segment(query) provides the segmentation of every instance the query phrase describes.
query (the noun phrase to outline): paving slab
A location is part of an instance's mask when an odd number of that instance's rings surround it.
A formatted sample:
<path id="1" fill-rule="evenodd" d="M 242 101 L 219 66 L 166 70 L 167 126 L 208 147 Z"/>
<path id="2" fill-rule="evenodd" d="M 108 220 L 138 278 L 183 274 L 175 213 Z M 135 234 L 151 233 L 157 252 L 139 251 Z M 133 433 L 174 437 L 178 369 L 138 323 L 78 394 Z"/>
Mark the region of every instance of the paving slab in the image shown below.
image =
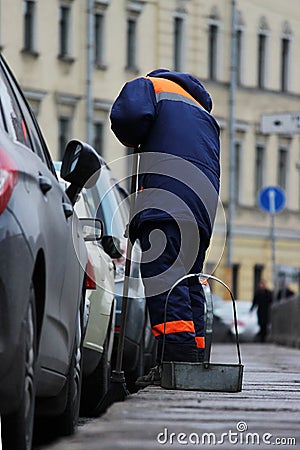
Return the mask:
<path id="1" fill-rule="evenodd" d="M 127 397 L 124 402 L 118 402 L 111 406 L 104 415 L 79 427 L 75 435 L 40 448 L 44 450 L 112 450 L 122 449 L 131 450 L 137 449 L 142 450 L 195 448 L 246 449 L 268 449 L 273 448 L 300 449 L 300 350 L 273 345 L 274 344 L 242 344 L 241 349 L 244 368 L 243 388 L 241 392 L 233 393 L 168 390 L 158 387 L 151 386 Z M 235 363 L 235 347 L 230 344 L 213 346 L 212 361 L 220 363 Z"/>

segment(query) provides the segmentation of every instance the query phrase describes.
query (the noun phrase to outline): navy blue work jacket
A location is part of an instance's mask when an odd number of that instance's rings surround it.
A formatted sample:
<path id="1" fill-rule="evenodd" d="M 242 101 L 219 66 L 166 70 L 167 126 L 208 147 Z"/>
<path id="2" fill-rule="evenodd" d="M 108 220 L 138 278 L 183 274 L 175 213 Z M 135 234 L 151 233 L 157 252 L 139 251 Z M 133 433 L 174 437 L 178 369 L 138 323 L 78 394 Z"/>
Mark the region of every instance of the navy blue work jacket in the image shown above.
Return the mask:
<path id="1" fill-rule="evenodd" d="M 199 80 L 189 74 L 173 72 L 160 68 L 145 77 L 138 78 L 126 83 L 114 103 L 110 115 L 112 129 L 116 136 L 124 145 L 137 148 L 141 155 L 139 174 L 139 192 L 136 204 L 136 215 L 131 225 L 135 232 L 144 220 L 166 220 L 172 217 L 177 221 L 195 221 L 200 228 L 202 235 L 210 239 L 218 200 L 220 177 L 220 157 L 219 126 L 210 112 L 212 108 L 211 97 Z"/>

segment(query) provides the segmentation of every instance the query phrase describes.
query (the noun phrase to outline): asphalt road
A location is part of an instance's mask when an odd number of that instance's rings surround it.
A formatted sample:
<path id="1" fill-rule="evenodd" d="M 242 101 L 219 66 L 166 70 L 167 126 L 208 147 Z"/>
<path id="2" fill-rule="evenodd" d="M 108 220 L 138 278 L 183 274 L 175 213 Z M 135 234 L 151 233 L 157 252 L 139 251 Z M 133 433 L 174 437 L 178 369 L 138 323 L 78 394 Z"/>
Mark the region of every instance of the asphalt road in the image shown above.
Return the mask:
<path id="1" fill-rule="evenodd" d="M 234 393 L 168 390 L 157 387 L 149 387 L 127 397 L 125 401 L 113 404 L 104 415 L 80 426 L 76 434 L 68 439 L 63 439 L 39 449 L 48 450 L 111 450 L 124 449 L 128 450 L 141 449 L 152 450 L 162 448 L 178 449 L 189 448 L 258 449 L 282 448 L 289 449 L 300 449 L 300 350 L 277 346 L 270 344 L 244 344 L 241 346 L 242 360 L 245 367 L 242 392 Z M 212 361 L 220 363 L 236 363 L 236 351 L 232 344 L 217 345 L 213 346 Z"/>

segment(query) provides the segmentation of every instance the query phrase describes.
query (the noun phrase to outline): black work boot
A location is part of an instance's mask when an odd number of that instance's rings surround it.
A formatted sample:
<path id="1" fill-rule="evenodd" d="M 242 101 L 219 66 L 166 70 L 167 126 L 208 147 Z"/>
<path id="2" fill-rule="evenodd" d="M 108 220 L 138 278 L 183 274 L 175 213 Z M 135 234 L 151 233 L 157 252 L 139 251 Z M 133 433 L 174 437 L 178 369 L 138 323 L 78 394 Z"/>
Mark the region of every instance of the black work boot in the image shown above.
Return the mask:
<path id="1" fill-rule="evenodd" d="M 149 373 L 141 377 L 140 377 L 136 380 L 135 385 L 139 388 L 143 388 L 152 385 L 160 386 L 161 382 L 161 367 L 162 366 L 158 365 L 150 369 Z"/>

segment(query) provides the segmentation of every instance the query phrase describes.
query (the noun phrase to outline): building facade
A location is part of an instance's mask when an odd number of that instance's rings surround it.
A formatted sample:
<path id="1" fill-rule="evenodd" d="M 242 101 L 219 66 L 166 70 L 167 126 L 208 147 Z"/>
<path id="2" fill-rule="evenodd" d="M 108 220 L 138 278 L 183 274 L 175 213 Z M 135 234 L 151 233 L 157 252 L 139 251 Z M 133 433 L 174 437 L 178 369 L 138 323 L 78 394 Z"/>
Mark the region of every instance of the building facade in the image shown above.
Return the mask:
<path id="1" fill-rule="evenodd" d="M 130 169 L 126 163 L 126 149 L 119 144 L 110 130 L 109 111 L 114 99 L 125 82 L 159 67 L 192 73 L 202 81 L 212 96 L 214 103 L 213 113 L 221 126 L 222 164 L 221 195 L 216 226 L 205 270 L 228 282 L 238 298 L 250 299 L 260 277 L 265 277 L 271 286 L 280 279 L 292 284 L 296 290 L 299 280 L 300 254 L 300 101 L 300 15 L 299 0 L 176 0 L 0 0 L 0 48 L 11 66 L 39 120 L 53 158 L 60 159 L 67 141 L 74 137 L 88 141 L 113 165 L 115 173 L 120 180 L 125 179 Z M 286 196 L 284 209 L 273 216 L 260 208 L 257 197 L 265 186 L 279 186 Z M 262 127 L 262 118 L 271 115 L 266 127 Z M 216 284 L 213 288 L 224 297 L 224 291 Z"/>

